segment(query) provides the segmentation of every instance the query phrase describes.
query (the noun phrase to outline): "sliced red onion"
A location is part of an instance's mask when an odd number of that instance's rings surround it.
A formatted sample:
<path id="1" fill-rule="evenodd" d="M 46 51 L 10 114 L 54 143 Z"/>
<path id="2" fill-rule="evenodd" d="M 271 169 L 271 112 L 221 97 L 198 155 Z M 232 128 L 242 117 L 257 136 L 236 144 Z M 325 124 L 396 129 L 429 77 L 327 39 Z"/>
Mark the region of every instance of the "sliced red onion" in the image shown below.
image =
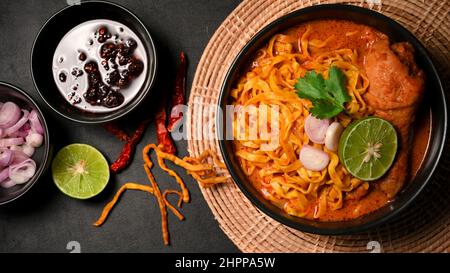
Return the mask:
<path id="1" fill-rule="evenodd" d="M 21 163 L 25 161 L 30 158 L 27 155 L 21 151 L 16 150 L 14 151 L 13 152 L 13 159 L 12 164 L 17 164 Z"/>
<path id="2" fill-rule="evenodd" d="M 318 144 L 324 144 L 326 133 L 329 126 L 329 122 L 331 122 L 327 119 L 322 120 L 316 118 L 310 114 L 306 119 L 305 121 L 304 128 L 306 133 L 311 141 Z"/>
<path id="3" fill-rule="evenodd" d="M 31 131 L 31 127 L 29 123 L 25 123 L 19 130 L 15 132 L 10 134 L 9 136 L 12 137 L 22 137 L 24 138 L 29 135 Z"/>
<path id="4" fill-rule="evenodd" d="M 31 125 L 31 130 L 34 132 L 38 133 L 42 135 L 44 134 L 44 131 L 41 123 L 38 116 L 37 112 L 34 110 L 32 110 L 29 116 L 29 120 Z"/>
<path id="5" fill-rule="evenodd" d="M 333 122 L 328 128 L 326 133 L 325 142 L 325 147 L 329 150 L 335 152 L 338 150 L 339 141 L 344 128 L 339 122 Z"/>
<path id="6" fill-rule="evenodd" d="M 0 183 L 7 180 L 9 177 L 9 168 L 6 168 L 0 171 Z"/>
<path id="7" fill-rule="evenodd" d="M 0 139 L 0 148 L 5 148 L 16 145 L 21 145 L 25 142 L 23 138 L 3 138 L 5 139 Z"/>
<path id="8" fill-rule="evenodd" d="M 303 145 L 302 149 L 300 151 L 300 160 L 303 165 L 307 170 L 316 171 L 321 171 L 327 167 L 330 160 L 329 155 L 321 150 L 316 148 L 309 145 Z"/>
<path id="9" fill-rule="evenodd" d="M 36 162 L 29 158 L 34 154 L 36 148 L 42 145 L 44 139 L 43 136 L 44 130 L 35 109 L 30 112 L 19 108 L 15 103 L 9 102 L 4 103 L 0 103 L 0 186 L 4 188 L 9 188 L 19 184 L 27 183 L 34 175 L 36 171 Z"/>
<path id="10" fill-rule="evenodd" d="M 10 179 L 8 179 L 5 181 L 0 183 L 0 186 L 7 189 L 16 186 L 14 185 L 18 185 L 15 182 Z"/>
<path id="11" fill-rule="evenodd" d="M 34 175 L 36 171 L 36 164 L 32 159 L 28 159 L 18 164 L 12 165 L 9 168 L 9 178 L 14 182 L 17 184 L 22 184 L 28 182 Z"/>
<path id="12" fill-rule="evenodd" d="M 22 146 L 15 145 L 8 148 L 12 151 L 18 151 L 22 152 L 23 148 L 22 150 Z"/>
<path id="13" fill-rule="evenodd" d="M 4 128 L 2 129 L 8 128 L 12 126 L 18 122 L 20 118 L 21 110 L 15 103 L 9 102 L 5 102 L 0 109 L 0 128 Z"/>
<path id="14" fill-rule="evenodd" d="M 27 137 L 26 135 L 26 140 L 27 144 L 28 144 L 32 147 L 36 148 L 41 146 L 43 142 L 43 135 L 42 135 L 38 133 L 30 133 Z"/>
<path id="15" fill-rule="evenodd" d="M 32 157 L 35 151 L 35 148 L 28 144 L 26 144 L 22 146 L 22 152 L 28 156 L 28 157 Z"/>
<path id="16" fill-rule="evenodd" d="M 25 131 L 19 130 L 9 135 L 9 137 L 18 138 L 18 137 L 20 138 L 24 138 L 29 135 L 29 132 L 31 131 Z"/>
<path id="17" fill-rule="evenodd" d="M 12 162 L 13 160 L 13 151 L 9 150 L 10 149 L 1 148 L 0 151 L 0 167 L 5 167 L 9 166 Z"/>
<path id="18" fill-rule="evenodd" d="M 23 126 L 27 123 L 29 114 L 29 111 L 25 110 L 21 110 L 23 111 L 23 115 L 22 116 L 17 123 L 16 123 L 12 126 L 8 128 L 4 131 L 4 134 L 8 136 L 9 135 L 16 132 L 17 131 Z"/>

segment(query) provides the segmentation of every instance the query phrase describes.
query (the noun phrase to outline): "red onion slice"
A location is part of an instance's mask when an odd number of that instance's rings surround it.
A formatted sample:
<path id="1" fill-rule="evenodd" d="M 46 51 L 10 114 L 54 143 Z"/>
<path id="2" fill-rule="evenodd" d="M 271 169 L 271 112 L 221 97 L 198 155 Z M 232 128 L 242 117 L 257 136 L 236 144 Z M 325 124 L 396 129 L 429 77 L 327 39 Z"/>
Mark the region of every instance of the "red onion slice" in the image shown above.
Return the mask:
<path id="1" fill-rule="evenodd" d="M 31 127 L 29 123 L 25 123 L 19 130 L 15 132 L 10 134 L 9 136 L 12 137 L 21 137 L 25 138 L 26 137 L 30 134 L 31 130 Z"/>
<path id="2" fill-rule="evenodd" d="M 32 131 L 42 135 L 44 134 L 44 131 L 41 123 L 38 116 L 37 112 L 34 110 L 32 110 L 29 116 L 29 120 L 31 125 L 31 129 Z"/>
<path id="3" fill-rule="evenodd" d="M 0 167 L 6 167 L 10 165 L 12 163 L 13 159 L 13 151 L 12 151 L 8 149 L 1 148 L 0 151 Z"/>
<path id="4" fill-rule="evenodd" d="M 35 148 L 32 146 L 28 144 L 24 144 L 22 147 L 22 152 L 27 155 L 27 156 L 31 158 L 33 155 L 35 151 Z"/>
<path id="5" fill-rule="evenodd" d="M 302 149 L 300 151 L 300 160 L 303 165 L 307 170 L 316 171 L 321 171 L 327 167 L 330 160 L 329 155 L 321 150 L 316 148 L 309 145 L 303 145 Z"/>
<path id="6" fill-rule="evenodd" d="M 18 164 L 12 165 L 9 168 L 9 176 L 11 180 L 17 184 L 22 184 L 28 182 L 34 175 L 36 171 L 36 164 L 32 159 L 28 159 Z"/>
<path id="7" fill-rule="evenodd" d="M 316 118 L 310 114 L 306 119 L 305 121 L 304 128 L 305 132 L 311 141 L 318 144 L 324 144 L 325 140 L 326 133 L 329 126 L 330 121 L 327 119 L 322 120 Z"/>
<path id="8" fill-rule="evenodd" d="M 7 189 L 15 186 L 16 184 L 15 182 L 10 179 L 9 179 L 5 181 L 0 183 L 0 186 Z"/>
<path id="9" fill-rule="evenodd" d="M 27 155 L 21 151 L 16 151 L 18 150 L 14 151 L 13 152 L 13 159 L 12 164 L 17 164 L 21 163 L 25 161 L 30 158 Z"/>
<path id="10" fill-rule="evenodd" d="M 14 152 L 14 151 L 18 151 L 22 152 L 23 148 L 22 150 L 22 146 L 15 145 L 8 148 L 10 149 L 10 150 Z"/>
<path id="11" fill-rule="evenodd" d="M 344 131 L 344 127 L 338 122 L 333 122 L 328 128 L 326 133 L 325 142 L 325 147 L 329 150 L 335 152 L 338 150 L 339 141 L 342 133 Z"/>
<path id="12" fill-rule="evenodd" d="M 7 180 L 9 177 L 9 168 L 6 168 L 0 171 L 0 183 Z"/>
<path id="13" fill-rule="evenodd" d="M 11 146 L 20 145 L 21 145 L 25 142 L 23 138 L 6 138 L 4 139 L 0 139 L 0 148 L 6 148 Z"/>
<path id="14" fill-rule="evenodd" d="M 25 110 L 21 110 L 23 111 L 23 115 L 19 120 L 19 121 L 12 126 L 8 128 L 4 131 L 4 134 L 8 136 L 9 135 L 16 132 L 17 131 L 23 126 L 27 123 L 29 114 L 29 111 Z"/>
<path id="15" fill-rule="evenodd" d="M 21 112 L 21 110 L 15 103 L 9 102 L 5 102 L 0 109 L 0 128 L 4 128 L 2 129 L 8 128 L 12 126 L 19 121 Z"/>
<path id="16" fill-rule="evenodd" d="M 44 129 L 35 110 L 29 111 L 20 108 L 17 104 L 10 102 L 0 103 L 0 186 L 4 188 L 9 188 L 19 184 L 27 183 L 35 174 L 36 170 L 36 162 L 29 158 L 33 155 L 36 147 L 42 146 Z"/>
<path id="17" fill-rule="evenodd" d="M 27 144 L 28 144 L 32 147 L 36 148 L 41 146 L 43 142 L 43 136 L 41 134 L 37 133 L 30 133 L 27 137 L 26 135 L 26 140 Z"/>

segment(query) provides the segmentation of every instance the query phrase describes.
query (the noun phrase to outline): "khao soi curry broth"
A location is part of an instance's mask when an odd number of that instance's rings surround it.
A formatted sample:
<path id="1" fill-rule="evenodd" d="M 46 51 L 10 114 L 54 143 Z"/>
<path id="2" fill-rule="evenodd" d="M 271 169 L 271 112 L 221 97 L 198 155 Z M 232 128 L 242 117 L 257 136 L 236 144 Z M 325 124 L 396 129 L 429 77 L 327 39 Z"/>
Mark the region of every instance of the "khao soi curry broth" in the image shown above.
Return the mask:
<path id="1" fill-rule="evenodd" d="M 236 129 L 253 127 L 247 113 L 237 114 L 233 120 L 234 138 L 234 150 L 242 169 L 256 189 L 266 198 L 289 214 L 299 217 L 324 221 L 343 221 L 356 218 L 374 211 L 388 203 L 416 173 L 426 152 L 430 131 L 430 111 L 420 111 L 416 117 L 424 89 L 424 75 L 414 60 L 414 49 L 407 43 L 392 43 L 386 35 L 368 26 L 344 20 L 319 20 L 302 24 L 272 37 L 264 47 L 258 50 L 245 74 L 236 82 L 231 94 L 234 106 L 277 106 L 279 110 L 278 132 L 279 136 L 279 145 L 271 151 L 260 148 L 266 140 L 250 138 Z M 397 137 L 392 165 L 386 166 L 386 173 L 372 182 L 355 177 L 347 168 L 341 155 L 341 144 L 338 149 L 335 135 L 334 146 L 316 137 L 320 134 L 327 136 L 332 127 L 332 134 L 341 136 L 343 130 L 367 117 L 377 117 L 393 125 Z M 332 117 L 330 113 L 332 106 L 319 108 L 320 100 L 306 99 L 306 85 L 296 85 L 302 78 L 338 88 L 331 81 L 340 75 L 345 86 L 345 94 L 339 96 L 347 99 L 342 101 L 342 111 Z M 385 146 L 381 143 L 368 143 L 367 154 L 362 163 L 372 164 L 371 160 L 381 160 Z M 338 95 L 331 90 L 331 99 L 338 99 Z M 315 88 L 321 84 L 311 84 Z M 311 128 L 311 119 L 315 122 Z"/>

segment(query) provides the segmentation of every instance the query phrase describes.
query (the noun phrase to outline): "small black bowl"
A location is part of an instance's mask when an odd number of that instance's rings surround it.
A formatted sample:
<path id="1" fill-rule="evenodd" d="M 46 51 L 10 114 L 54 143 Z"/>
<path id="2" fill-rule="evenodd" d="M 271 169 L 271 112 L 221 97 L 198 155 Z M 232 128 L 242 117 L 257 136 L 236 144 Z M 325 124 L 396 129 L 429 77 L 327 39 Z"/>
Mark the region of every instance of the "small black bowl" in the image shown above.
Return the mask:
<path id="1" fill-rule="evenodd" d="M 139 105 L 149 93 L 155 81 L 157 68 L 157 59 L 155 46 L 151 36 L 146 27 L 137 16 L 127 9 L 117 4 L 101 1 L 83 1 L 78 5 L 69 6 L 61 10 L 51 17 L 43 26 L 35 39 L 31 55 L 31 71 L 34 83 L 40 95 L 47 104 L 55 111 L 64 117 L 77 122 L 86 123 L 103 123 L 117 119 L 127 114 Z M 119 22 L 130 28 L 140 39 L 144 45 L 149 61 L 145 64 L 148 68 L 148 73 L 139 93 L 128 103 L 115 111 L 106 113 L 92 113 L 83 111 L 69 104 L 59 91 L 53 77 L 52 67 L 53 55 L 61 39 L 74 27 L 84 22 L 97 19 L 107 19 Z"/>
<path id="2" fill-rule="evenodd" d="M 414 179 L 387 205 L 372 213 L 350 221 L 334 222 L 320 222 L 300 218 L 289 215 L 266 199 L 253 187 L 245 174 L 241 169 L 238 161 L 234 154 L 233 141 L 225 139 L 227 132 L 232 128 L 227 128 L 226 119 L 227 113 L 223 114 L 219 111 L 217 115 L 217 124 L 220 149 L 228 169 L 234 181 L 250 201 L 263 212 L 278 221 L 288 226 L 302 231 L 319 234 L 330 235 L 348 234 L 361 232 L 387 221 L 404 209 L 421 191 L 430 179 L 439 161 L 444 147 L 447 125 L 447 108 L 443 88 L 436 69 L 427 51 L 414 35 L 393 20 L 381 14 L 371 10 L 349 5 L 331 4 L 327 5 L 319 5 L 301 9 L 287 15 L 271 23 L 256 34 L 238 54 L 226 75 L 219 100 L 219 107 L 225 111 L 226 107 L 231 101 L 229 95 L 235 84 L 247 67 L 249 62 L 259 48 L 266 44 L 273 35 L 301 23 L 321 19 L 344 19 L 367 25 L 375 28 L 388 35 L 393 42 L 408 41 L 416 50 L 416 57 L 418 64 L 424 71 L 427 79 L 426 94 L 424 100 L 428 102 L 432 112 L 432 128 L 428 151 L 421 168 Z"/>
<path id="3" fill-rule="evenodd" d="M 11 188 L 7 189 L 0 187 L 0 205 L 6 204 L 15 200 L 26 193 L 35 183 L 47 169 L 50 163 L 51 151 L 50 136 L 46 121 L 42 113 L 37 105 L 30 96 L 20 89 L 8 83 L 0 82 L 0 102 L 6 102 L 10 101 L 15 103 L 20 107 L 29 111 L 34 110 L 38 113 L 39 118 L 44 130 L 44 142 L 42 146 L 36 149 L 36 151 L 32 158 L 36 163 L 37 167 L 35 175 L 26 183 L 22 185 L 17 185 Z"/>

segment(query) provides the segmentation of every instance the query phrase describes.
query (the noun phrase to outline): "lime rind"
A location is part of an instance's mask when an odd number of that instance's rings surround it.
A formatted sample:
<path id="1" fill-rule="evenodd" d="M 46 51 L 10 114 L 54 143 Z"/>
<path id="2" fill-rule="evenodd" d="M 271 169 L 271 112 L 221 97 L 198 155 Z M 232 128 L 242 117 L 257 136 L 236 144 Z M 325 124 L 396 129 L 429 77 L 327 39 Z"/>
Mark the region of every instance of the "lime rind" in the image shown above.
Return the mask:
<path id="1" fill-rule="evenodd" d="M 107 161 L 103 155 L 98 150 L 91 146 L 84 144 L 71 144 L 61 149 L 53 160 L 52 167 L 52 173 L 53 179 L 57 187 L 65 194 L 76 199 L 87 199 L 97 195 L 105 189 L 110 177 L 109 166 Z M 83 169 L 86 173 L 74 173 L 73 169 L 81 160 L 84 162 Z"/>
<path id="2" fill-rule="evenodd" d="M 398 144 L 396 129 L 386 120 L 376 117 L 367 117 L 353 123 L 345 129 L 341 137 L 339 145 L 339 156 L 341 161 L 347 170 L 355 177 L 364 181 L 373 181 L 382 177 L 390 168 L 394 161 Z M 369 157 L 369 162 L 365 161 L 367 153 L 368 146 L 373 144 L 378 143 L 382 144 L 377 151 L 380 157 Z"/>

